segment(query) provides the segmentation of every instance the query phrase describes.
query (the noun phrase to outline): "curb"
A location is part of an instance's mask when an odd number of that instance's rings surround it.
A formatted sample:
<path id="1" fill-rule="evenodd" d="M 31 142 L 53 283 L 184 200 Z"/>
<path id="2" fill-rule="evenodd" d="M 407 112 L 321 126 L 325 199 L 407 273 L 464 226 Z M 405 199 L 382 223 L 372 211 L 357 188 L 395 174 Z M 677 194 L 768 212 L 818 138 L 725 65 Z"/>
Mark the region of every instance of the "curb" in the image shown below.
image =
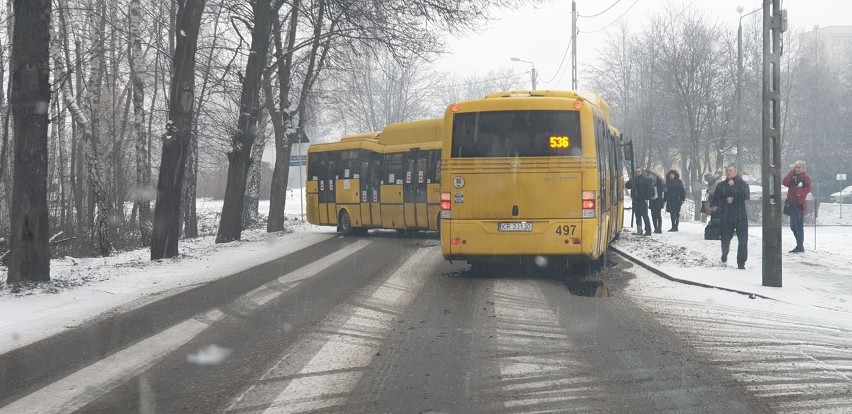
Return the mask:
<path id="1" fill-rule="evenodd" d="M 611 246 L 610 249 L 621 256 L 655 274 L 668 280 L 684 284 L 701 287 L 722 290 L 747 296 L 751 299 L 757 298 L 780 301 L 774 298 L 752 292 L 748 292 L 735 289 L 718 286 L 677 278 L 670 275 L 627 253 L 617 248 Z"/>

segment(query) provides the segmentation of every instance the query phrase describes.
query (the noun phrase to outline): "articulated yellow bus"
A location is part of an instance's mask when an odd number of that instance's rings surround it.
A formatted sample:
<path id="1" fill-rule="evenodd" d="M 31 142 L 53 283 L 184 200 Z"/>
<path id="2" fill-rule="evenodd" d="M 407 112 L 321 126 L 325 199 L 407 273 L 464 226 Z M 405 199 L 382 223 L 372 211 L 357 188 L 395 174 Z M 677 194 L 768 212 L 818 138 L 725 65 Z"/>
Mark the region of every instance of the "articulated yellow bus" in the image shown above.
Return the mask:
<path id="1" fill-rule="evenodd" d="M 371 228 L 395 229 L 404 233 L 412 233 L 421 230 L 437 231 L 440 211 L 440 151 L 443 134 L 443 118 L 390 124 L 381 131 L 343 137 L 339 142 L 310 145 L 308 154 L 306 189 L 307 219 L 310 224 L 334 226 L 343 234 L 364 234 Z"/>
<path id="2" fill-rule="evenodd" d="M 446 110 L 442 151 L 441 242 L 443 256 L 449 260 L 465 260 L 475 266 L 499 258 L 542 259 L 549 264 L 589 263 L 600 258 L 623 227 L 623 198 L 622 137 L 611 124 L 608 104 L 601 98 L 592 94 L 567 91 L 516 91 L 490 94 L 483 98 L 452 104 Z"/>

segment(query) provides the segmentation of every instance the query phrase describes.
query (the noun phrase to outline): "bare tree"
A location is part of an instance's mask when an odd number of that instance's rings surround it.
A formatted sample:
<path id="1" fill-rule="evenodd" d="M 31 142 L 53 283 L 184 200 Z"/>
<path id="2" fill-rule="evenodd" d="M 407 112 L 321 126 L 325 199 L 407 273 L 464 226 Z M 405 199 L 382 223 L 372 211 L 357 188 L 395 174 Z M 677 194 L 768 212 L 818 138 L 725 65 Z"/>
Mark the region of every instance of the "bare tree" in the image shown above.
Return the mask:
<path id="1" fill-rule="evenodd" d="M 12 89 L 11 98 L 14 121 L 15 139 L 14 178 L 11 214 L 11 245 L 7 283 L 17 283 L 23 280 L 46 281 L 50 279 L 49 234 L 49 223 L 47 202 L 48 142 L 48 111 L 50 99 L 49 39 L 51 8 L 51 0 L 15 0 L 14 7 L 15 21 L 12 48 Z"/>
<path id="2" fill-rule="evenodd" d="M 271 6 L 268 0 L 255 0 L 252 5 L 253 23 L 251 47 L 245 70 L 238 123 L 232 138 L 232 147 L 228 155 L 229 165 L 225 196 L 221 218 L 216 239 L 216 243 L 221 243 L 240 240 L 242 228 L 242 213 L 248 172 L 251 165 L 251 149 L 256 137 L 257 125 L 260 109 L 259 101 L 261 78 L 267 58 L 269 44 L 271 21 Z"/>
<path id="3" fill-rule="evenodd" d="M 150 188 L 151 170 L 148 158 L 148 141 L 145 129 L 145 111 L 144 106 L 145 86 L 141 74 L 144 69 L 141 32 L 140 24 L 142 19 L 142 13 L 140 0 L 131 0 L 129 17 L 130 21 L 131 66 L 133 113 L 133 129 L 135 138 L 136 162 L 136 188 L 134 197 L 138 216 L 138 223 L 141 241 L 144 245 L 150 243 L 151 227 L 151 220 L 150 201 L 153 195 Z"/>
<path id="4" fill-rule="evenodd" d="M 283 32 L 278 10 L 273 10 L 273 34 L 277 75 L 279 90 L 279 109 L 277 109 L 273 101 L 272 83 L 267 73 L 265 85 L 266 91 L 267 107 L 271 117 L 275 142 L 275 160 L 270 193 L 270 209 L 267 221 L 267 232 L 280 231 L 284 229 L 286 192 L 289 170 L 289 157 L 291 149 L 287 136 L 287 129 L 290 125 L 292 117 L 290 91 L 294 52 L 298 21 L 300 0 L 293 0 L 288 19 L 287 43 L 285 48 L 281 37 Z"/>
<path id="5" fill-rule="evenodd" d="M 196 201 L 196 195 L 200 157 L 199 149 L 200 127 L 203 112 L 207 103 L 213 95 L 218 76 L 224 76 L 214 72 L 214 59 L 221 51 L 220 38 L 222 34 L 220 27 L 222 13 L 226 8 L 226 4 L 219 4 L 210 15 L 212 22 L 212 36 L 209 42 L 207 55 L 199 70 L 201 74 L 201 83 L 197 97 L 197 109 L 194 113 L 193 130 L 189 146 L 186 169 L 186 178 L 184 186 L 183 223 L 183 233 L 186 238 L 198 237 L 198 221 Z"/>
<path id="6" fill-rule="evenodd" d="M 413 56 L 398 61 L 387 51 L 374 45 L 365 44 L 354 48 L 340 58 L 339 68 L 329 73 L 329 82 L 324 83 L 334 91 L 335 99 L 326 100 L 327 111 L 336 114 L 340 119 L 339 124 L 346 125 L 358 132 L 371 131 L 378 131 L 391 123 L 424 118 L 431 116 L 432 101 L 428 101 L 423 97 L 429 95 L 432 82 L 427 71 L 418 68 L 426 67 L 424 59 Z"/>
<path id="7" fill-rule="evenodd" d="M 169 118 L 163 138 L 163 148 L 157 188 L 158 194 L 155 210 L 151 249 L 152 260 L 177 256 L 178 252 L 181 194 L 184 175 L 186 155 L 189 139 L 192 130 L 193 96 L 195 77 L 195 60 L 198 33 L 205 0 L 187 0 L 178 4 L 176 46 L 174 56 L 174 68 L 170 90 Z"/>

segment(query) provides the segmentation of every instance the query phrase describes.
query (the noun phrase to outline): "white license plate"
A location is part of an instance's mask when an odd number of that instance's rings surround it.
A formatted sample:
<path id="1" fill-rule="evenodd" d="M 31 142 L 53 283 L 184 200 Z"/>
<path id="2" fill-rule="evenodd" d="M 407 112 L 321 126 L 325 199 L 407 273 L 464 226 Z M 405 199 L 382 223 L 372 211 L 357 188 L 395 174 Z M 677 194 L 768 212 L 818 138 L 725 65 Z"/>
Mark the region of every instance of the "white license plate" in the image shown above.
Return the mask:
<path id="1" fill-rule="evenodd" d="M 498 223 L 498 232 L 532 232 L 532 223 L 524 222 L 504 222 L 502 223 Z"/>

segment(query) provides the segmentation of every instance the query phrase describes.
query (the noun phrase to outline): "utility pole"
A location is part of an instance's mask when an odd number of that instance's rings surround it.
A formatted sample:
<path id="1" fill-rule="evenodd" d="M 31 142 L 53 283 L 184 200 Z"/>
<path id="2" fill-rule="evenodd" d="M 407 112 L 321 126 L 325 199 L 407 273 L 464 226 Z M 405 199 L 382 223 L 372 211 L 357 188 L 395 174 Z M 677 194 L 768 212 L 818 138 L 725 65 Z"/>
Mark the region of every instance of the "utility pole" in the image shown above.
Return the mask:
<path id="1" fill-rule="evenodd" d="M 781 212 L 782 198 L 780 170 L 781 156 L 780 104 L 781 100 L 780 88 L 781 44 L 781 34 L 786 28 L 786 10 L 780 10 L 780 0 L 763 0 L 763 73 L 762 114 L 762 183 L 764 196 L 762 201 L 763 213 L 763 245 L 762 282 L 763 286 L 782 287 L 781 236 Z"/>
<path id="2" fill-rule="evenodd" d="M 536 90 L 536 80 L 537 76 L 535 67 L 533 66 L 531 70 L 531 78 L 532 89 L 535 90 Z"/>
<path id="3" fill-rule="evenodd" d="M 572 90 L 577 90 L 577 72 L 576 39 L 577 29 L 576 25 L 577 19 L 576 0 L 572 0 L 572 30 L 571 34 L 572 56 Z"/>

